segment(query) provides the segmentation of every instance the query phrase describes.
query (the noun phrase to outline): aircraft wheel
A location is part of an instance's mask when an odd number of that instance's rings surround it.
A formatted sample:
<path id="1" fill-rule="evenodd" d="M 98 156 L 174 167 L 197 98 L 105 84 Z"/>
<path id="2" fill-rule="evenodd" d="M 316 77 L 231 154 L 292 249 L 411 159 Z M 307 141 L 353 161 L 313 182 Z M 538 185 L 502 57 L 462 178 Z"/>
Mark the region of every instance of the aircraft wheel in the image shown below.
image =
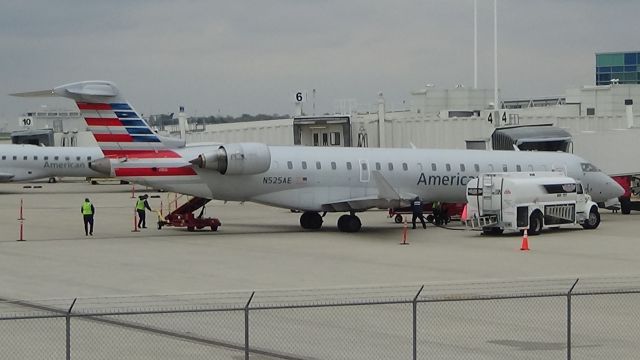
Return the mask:
<path id="1" fill-rule="evenodd" d="M 346 232 L 346 223 L 348 220 L 349 215 L 343 215 L 339 217 L 337 223 L 338 230 L 342 232 Z"/>
<path id="2" fill-rule="evenodd" d="M 581 226 L 585 229 L 595 229 L 599 226 L 600 222 L 600 215 L 598 210 L 594 207 L 592 207 L 589 213 L 589 217 L 587 219 Z"/>
<path id="3" fill-rule="evenodd" d="M 359 218 L 355 215 L 348 215 L 346 214 L 341 216 L 338 220 L 338 227 L 339 231 L 344 232 L 350 232 L 348 233 L 358 232 L 361 228 L 361 222 Z"/>
<path id="4" fill-rule="evenodd" d="M 320 214 L 316 212 L 304 212 L 300 218 L 300 223 L 301 227 L 305 229 L 316 230 L 321 228 L 323 220 Z"/>

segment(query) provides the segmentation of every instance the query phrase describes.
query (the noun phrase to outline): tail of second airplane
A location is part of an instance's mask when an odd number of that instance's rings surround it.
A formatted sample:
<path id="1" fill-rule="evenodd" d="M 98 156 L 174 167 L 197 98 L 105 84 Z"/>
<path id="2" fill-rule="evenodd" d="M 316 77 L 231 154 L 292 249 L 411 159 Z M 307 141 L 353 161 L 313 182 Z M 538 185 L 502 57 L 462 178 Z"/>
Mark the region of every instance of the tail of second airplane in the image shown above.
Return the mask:
<path id="1" fill-rule="evenodd" d="M 84 81 L 59 86 L 51 90 L 16 94 L 12 95 L 27 97 L 34 96 L 57 96 L 69 98 L 75 101 L 96 141 L 106 157 L 111 158 L 180 158 L 179 154 L 170 147 L 151 129 L 147 123 L 121 94 L 118 88 L 112 82 L 104 81 Z"/>
<path id="2" fill-rule="evenodd" d="M 179 141 L 157 135 L 124 97 L 113 83 L 106 81 L 84 81 L 58 86 L 51 90 L 27 92 L 11 95 L 24 97 L 60 96 L 74 100 L 105 157 L 91 161 L 90 168 L 108 176 L 116 176 L 131 180 L 137 183 L 153 187 L 211 199 L 212 195 L 210 189 L 197 173 L 189 160 L 181 155 L 185 145 L 184 141 Z"/>

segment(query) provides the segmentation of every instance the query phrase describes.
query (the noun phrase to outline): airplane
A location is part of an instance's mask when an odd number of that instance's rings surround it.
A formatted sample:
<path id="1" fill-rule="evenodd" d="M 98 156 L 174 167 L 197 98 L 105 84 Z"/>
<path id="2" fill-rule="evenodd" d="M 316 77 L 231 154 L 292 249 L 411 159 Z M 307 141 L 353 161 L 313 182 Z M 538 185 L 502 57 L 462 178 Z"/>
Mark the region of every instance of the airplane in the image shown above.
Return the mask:
<path id="1" fill-rule="evenodd" d="M 35 180 L 43 178 L 68 177 L 105 177 L 105 174 L 95 171 L 89 167 L 89 162 L 105 157 L 99 147 L 49 147 L 26 144 L 0 144 L 0 182 L 15 182 Z"/>
<path id="2" fill-rule="evenodd" d="M 407 206 L 417 195 L 425 202 L 464 202 L 466 182 L 484 172 L 561 170 L 581 182 L 594 201 L 603 201 L 623 195 L 623 188 L 588 161 L 569 153 L 429 149 L 272 146 L 260 143 L 233 143 L 210 146 L 170 148 L 163 144 L 111 81 L 82 81 L 59 86 L 49 90 L 12 94 L 23 97 L 46 96 L 62 96 L 75 101 L 105 156 L 91 162 L 91 168 L 106 175 L 122 178 L 139 184 L 204 198 L 231 201 L 249 201 L 271 206 L 302 211 L 300 222 L 301 228 L 315 230 L 322 228 L 324 212 L 346 212 L 338 218 L 337 227 L 340 232 L 358 232 L 362 225 L 356 213 L 375 208 L 395 208 Z"/>

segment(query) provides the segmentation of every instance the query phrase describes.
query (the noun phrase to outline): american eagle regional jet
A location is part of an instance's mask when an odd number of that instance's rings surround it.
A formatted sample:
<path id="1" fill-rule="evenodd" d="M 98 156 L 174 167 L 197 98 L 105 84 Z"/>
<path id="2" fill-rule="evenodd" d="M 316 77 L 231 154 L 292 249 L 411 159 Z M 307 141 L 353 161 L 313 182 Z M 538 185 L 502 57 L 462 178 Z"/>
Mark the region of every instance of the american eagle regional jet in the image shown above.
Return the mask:
<path id="1" fill-rule="evenodd" d="M 371 208 L 394 208 L 408 206 L 410 200 L 418 196 L 425 202 L 465 202 L 465 184 L 483 172 L 510 171 L 533 171 L 561 169 L 568 175 L 581 181 L 594 201 L 603 201 L 620 196 L 624 191 L 615 181 L 582 158 L 568 153 L 500 151 L 378 148 L 336 148 L 293 146 L 271 146 L 259 143 L 233 143 L 204 147 L 170 148 L 163 144 L 125 98 L 114 83 L 105 81 L 83 81 L 59 86 L 51 90 L 12 94 L 18 96 L 62 96 L 75 101 L 105 156 L 91 162 L 91 168 L 106 175 L 119 177 L 140 184 L 204 198 L 234 201 L 250 201 L 277 207 L 301 210 L 300 225 L 305 229 L 319 229 L 323 222 L 322 212 L 345 212 L 337 221 L 338 230 L 345 232 L 358 232 L 362 224 L 356 214 Z"/>

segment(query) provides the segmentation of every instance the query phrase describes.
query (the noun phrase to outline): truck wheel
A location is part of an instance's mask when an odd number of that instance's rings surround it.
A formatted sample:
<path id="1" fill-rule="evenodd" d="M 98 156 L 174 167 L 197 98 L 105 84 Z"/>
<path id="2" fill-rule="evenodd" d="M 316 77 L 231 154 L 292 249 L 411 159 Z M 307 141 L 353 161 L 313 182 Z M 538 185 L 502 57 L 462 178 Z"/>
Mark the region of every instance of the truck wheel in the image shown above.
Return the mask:
<path id="1" fill-rule="evenodd" d="M 600 222 L 600 216 L 599 212 L 596 207 L 592 207 L 589 213 L 589 216 L 586 221 L 582 224 L 581 224 L 584 229 L 595 229 L 599 226 Z"/>
<path id="2" fill-rule="evenodd" d="M 621 213 L 626 215 L 630 214 L 631 210 L 631 201 L 629 197 L 621 197 L 619 198 L 621 209 Z"/>
<path id="3" fill-rule="evenodd" d="M 394 218 L 395 223 L 399 224 L 403 222 L 403 216 L 399 214 L 396 214 Z"/>
<path id="4" fill-rule="evenodd" d="M 537 212 L 535 212 L 531 214 L 529 221 L 528 235 L 536 235 L 540 234 L 541 231 L 543 226 L 543 219 L 541 213 Z"/>

